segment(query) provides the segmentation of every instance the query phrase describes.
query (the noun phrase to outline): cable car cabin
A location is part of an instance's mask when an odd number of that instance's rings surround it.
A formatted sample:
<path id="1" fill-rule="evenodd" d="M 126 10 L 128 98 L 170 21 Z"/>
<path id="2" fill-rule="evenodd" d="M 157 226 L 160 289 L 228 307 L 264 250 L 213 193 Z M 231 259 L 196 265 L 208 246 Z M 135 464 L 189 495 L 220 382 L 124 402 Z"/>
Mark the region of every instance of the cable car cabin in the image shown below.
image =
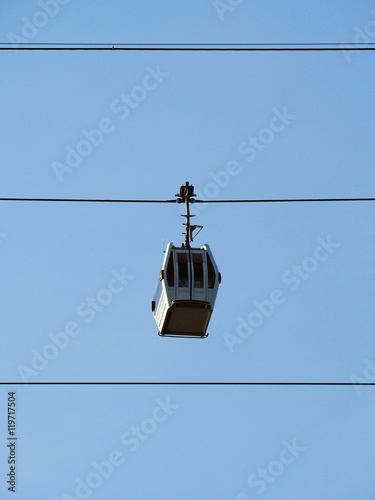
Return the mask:
<path id="1" fill-rule="evenodd" d="M 170 242 L 167 247 L 154 297 L 152 303 L 152 311 L 159 329 L 159 336 L 198 337 L 204 338 L 208 336 L 207 329 L 214 305 L 221 277 L 208 244 L 200 248 L 176 248 Z"/>

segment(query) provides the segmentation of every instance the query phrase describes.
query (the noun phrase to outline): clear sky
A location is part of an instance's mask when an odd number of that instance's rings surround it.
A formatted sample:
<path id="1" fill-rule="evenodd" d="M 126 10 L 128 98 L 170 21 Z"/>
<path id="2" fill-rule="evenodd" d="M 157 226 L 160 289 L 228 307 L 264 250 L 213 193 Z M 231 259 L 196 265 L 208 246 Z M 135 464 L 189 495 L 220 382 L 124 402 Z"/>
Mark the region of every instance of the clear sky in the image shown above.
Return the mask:
<path id="1" fill-rule="evenodd" d="M 194 223 L 205 225 L 195 244 L 209 243 L 223 278 L 206 340 L 159 338 L 150 306 L 163 257 L 163 243 L 182 244 L 180 208 L 176 205 L 39 203 L 1 202 L 0 209 L 0 381 L 185 381 L 330 382 L 375 381 L 374 309 L 375 207 L 371 202 L 294 204 L 214 204 L 197 207 Z M 1 197 L 172 199 L 184 182 L 191 181 L 202 199 L 332 197 L 373 197 L 375 192 L 374 89 L 374 52 L 195 53 L 189 52 L 2 52 L 1 57 Z M 7 490 L 8 457 L 6 417 L 7 391 L 16 390 L 17 448 L 16 498 L 24 500 L 122 499 L 183 500 L 374 500 L 374 387 L 122 386 L 6 386 L 1 386 L 1 498 L 12 497 Z M 1 42 L 182 43 L 375 42 L 375 6 L 370 0 L 292 1 L 202 0 L 72 1 L 21 1 L 0 3 Z"/>

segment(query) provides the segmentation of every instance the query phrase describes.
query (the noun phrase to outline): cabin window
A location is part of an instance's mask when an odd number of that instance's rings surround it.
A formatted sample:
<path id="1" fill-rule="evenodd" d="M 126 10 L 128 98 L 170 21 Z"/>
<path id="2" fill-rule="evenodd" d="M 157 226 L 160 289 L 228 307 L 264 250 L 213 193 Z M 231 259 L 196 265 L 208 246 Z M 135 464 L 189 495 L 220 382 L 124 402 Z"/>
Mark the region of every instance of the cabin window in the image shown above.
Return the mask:
<path id="1" fill-rule="evenodd" d="M 203 288 L 203 267 L 202 254 L 198 254 L 194 253 L 191 255 L 193 256 L 194 276 L 194 288 Z"/>
<path id="2" fill-rule="evenodd" d="M 215 270 L 210 257 L 208 253 L 207 254 L 207 258 L 208 276 L 208 288 L 214 288 L 215 282 Z"/>
<path id="3" fill-rule="evenodd" d="M 171 253 L 170 256 L 167 268 L 167 280 L 168 286 L 173 287 L 174 285 L 174 266 L 173 253 Z"/>
<path id="4" fill-rule="evenodd" d="M 187 253 L 181 253 L 181 252 L 177 254 L 178 265 L 179 281 L 179 287 L 186 288 L 188 287 L 188 270 Z"/>

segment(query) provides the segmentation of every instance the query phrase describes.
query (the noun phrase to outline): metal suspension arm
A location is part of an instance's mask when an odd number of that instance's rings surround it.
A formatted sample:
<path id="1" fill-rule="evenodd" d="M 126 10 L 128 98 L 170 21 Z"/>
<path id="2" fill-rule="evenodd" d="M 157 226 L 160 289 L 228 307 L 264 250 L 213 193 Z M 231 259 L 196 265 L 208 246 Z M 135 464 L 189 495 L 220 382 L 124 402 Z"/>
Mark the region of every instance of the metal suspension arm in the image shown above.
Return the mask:
<path id="1" fill-rule="evenodd" d="M 194 194 L 194 186 L 190 185 L 187 181 L 185 185 L 181 185 L 179 194 L 176 194 L 177 199 L 177 203 L 185 203 L 186 210 L 186 214 L 181 216 L 186 217 L 186 223 L 183 223 L 186 227 L 184 234 L 185 234 L 185 238 L 181 248 L 190 249 L 190 244 L 193 240 L 193 232 L 197 227 L 202 228 L 203 226 L 190 225 L 190 218 L 196 216 L 190 214 L 190 204 L 195 202 L 194 198 L 197 194 Z"/>

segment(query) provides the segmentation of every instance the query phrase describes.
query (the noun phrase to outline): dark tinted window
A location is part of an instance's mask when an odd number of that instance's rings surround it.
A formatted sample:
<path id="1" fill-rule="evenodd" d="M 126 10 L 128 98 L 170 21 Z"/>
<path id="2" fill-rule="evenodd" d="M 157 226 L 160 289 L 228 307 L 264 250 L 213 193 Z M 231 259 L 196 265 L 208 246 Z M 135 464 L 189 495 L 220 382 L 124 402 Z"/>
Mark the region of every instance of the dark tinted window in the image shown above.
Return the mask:
<path id="1" fill-rule="evenodd" d="M 167 268 L 167 280 L 168 286 L 174 287 L 174 266 L 173 253 L 171 253 L 170 256 Z"/>
<path id="2" fill-rule="evenodd" d="M 215 282 L 215 271 L 212 262 L 208 253 L 207 254 L 207 258 L 208 276 L 208 288 L 214 288 Z"/>
<path id="3" fill-rule="evenodd" d="M 203 288 L 203 266 L 202 255 L 193 253 L 192 256 L 193 256 L 194 276 L 194 287 L 197 288 Z"/>
<path id="4" fill-rule="evenodd" d="M 188 286 L 188 268 L 187 257 L 187 253 L 178 253 L 177 256 L 178 263 L 179 283 L 179 287 L 187 288 Z"/>

